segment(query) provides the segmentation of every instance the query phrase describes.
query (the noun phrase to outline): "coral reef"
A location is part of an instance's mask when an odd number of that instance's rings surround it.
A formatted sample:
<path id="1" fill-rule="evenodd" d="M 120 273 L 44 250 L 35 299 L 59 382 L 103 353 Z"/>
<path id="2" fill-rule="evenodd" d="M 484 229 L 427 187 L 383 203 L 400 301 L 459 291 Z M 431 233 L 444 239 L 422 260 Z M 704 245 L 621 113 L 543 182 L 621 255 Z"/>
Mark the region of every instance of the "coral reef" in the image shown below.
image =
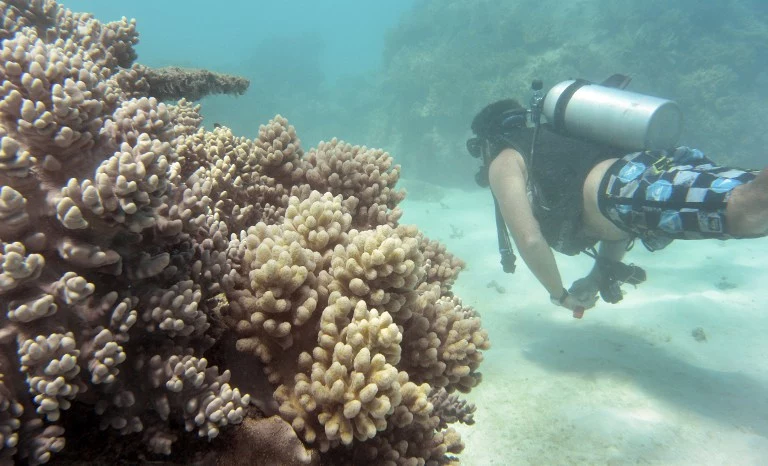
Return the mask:
<path id="1" fill-rule="evenodd" d="M 146 70 L 134 64 L 137 34 L 132 20 L 102 24 L 89 15 L 74 13 L 49 0 L 0 1 L 0 235 L 0 463 L 40 464 L 77 455 L 90 446 L 72 440 L 100 428 L 105 448 L 123 444 L 127 461 L 164 458 L 182 462 L 218 457 L 220 464 L 309 464 L 365 461 L 386 464 L 450 464 L 464 447 L 451 422 L 471 423 L 473 407 L 449 392 L 467 392 L 482 379 L 478 370 L 489 341 L 474 310 L 464 306 L 450 290 L 463 263 L 413 227 L 398 224 L 403 193 L 395 187 L 401 170 L 386 152 L 333 139 L 304 153 L 294 127 L 279 115 L 263 126 L 254 140 L 235 136 L 228 128 L 200 129 L 199 107 L 182 100 L 169 106 L 152 96 Z"/>
<path id="2" fill-rule="evenodd" d="M 151 68 L 136 64 L 135 69 L 147 82 L 148 87 L 147 94 L 161 101 L 178 100 L 183 98 L 194 101 L 211 94 L 226 94 L 241 95 L 246 92 L 250 83 L 247 79 L 237 76 L 223 74 L 201 69 L 187 69 L 176 67 Z"/>

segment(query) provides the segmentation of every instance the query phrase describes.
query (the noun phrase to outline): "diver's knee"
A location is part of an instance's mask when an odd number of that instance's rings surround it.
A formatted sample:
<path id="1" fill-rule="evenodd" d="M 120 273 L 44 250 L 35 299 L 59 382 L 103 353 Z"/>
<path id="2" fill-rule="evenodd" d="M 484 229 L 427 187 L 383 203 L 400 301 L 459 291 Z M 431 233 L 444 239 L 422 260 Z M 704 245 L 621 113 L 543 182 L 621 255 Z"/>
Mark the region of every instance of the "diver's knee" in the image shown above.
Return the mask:
<path id="1" fill-rule="evenodd" d="M 730 236 L 734 238 L 754 238 L 768 235 L 768 212 L 755 213 L 736 211 L 726 212 L 725 219 L 725 232 Z"/>

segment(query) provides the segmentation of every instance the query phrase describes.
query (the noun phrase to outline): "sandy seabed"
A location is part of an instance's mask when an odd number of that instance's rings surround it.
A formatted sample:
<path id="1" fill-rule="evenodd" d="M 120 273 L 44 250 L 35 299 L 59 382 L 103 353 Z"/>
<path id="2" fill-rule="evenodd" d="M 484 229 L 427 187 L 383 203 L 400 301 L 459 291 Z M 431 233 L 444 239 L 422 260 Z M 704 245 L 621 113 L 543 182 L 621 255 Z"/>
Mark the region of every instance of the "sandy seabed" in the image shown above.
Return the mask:
<path id="1" fill-rule="evenodd" d="M 474 426 L 458 426 L 466 446 L 460 460 L 466 465 L 622 465 L 626 464 L 701 465 L 768 465 L 768 238 L 737 241 L 677 241 L 664 250 L 650 254 L 639 242 L 624 260 L 645 268 L 649 280 L 636 288 L 624 284 L 625 299 L 615 306 L 601 301 L 580 320 L 573 319 L 568 311 L 550 304 L 547 294 L 519 258 L 516 274 L 504 274 L 499 263 L 492 203 L 489 191 L 446 190 L 439 202 L 407 200 L 402 204 L 405 214 L 400 223 L 416 223 L 429 237 L 446 243 L 450 251 L 468 263 L 454 287 L 455 293 L 480 312 L 492 344 L 481 367 L 484 381 L 466 397 L 477 405 Z M 556 255 L 566 286 L 587 273 L 593 261 L 586 256 L 571 257 Z"/>

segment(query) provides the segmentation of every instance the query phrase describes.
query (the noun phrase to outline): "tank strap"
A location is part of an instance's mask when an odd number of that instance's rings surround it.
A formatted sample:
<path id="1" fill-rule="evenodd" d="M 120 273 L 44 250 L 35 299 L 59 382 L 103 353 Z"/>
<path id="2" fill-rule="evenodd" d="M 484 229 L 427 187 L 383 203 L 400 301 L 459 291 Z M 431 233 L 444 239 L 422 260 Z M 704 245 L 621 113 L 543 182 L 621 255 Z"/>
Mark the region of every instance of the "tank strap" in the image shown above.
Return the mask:
<path id="1" fill-rule="evenodd" d="M 554 117 L 553 126 L 555 131 L 564 135 L 568 135 L 569 134 L 565 125 L 565 110 L 570 100 L 578 89 L 586 85 L 592 84 L 588 81 L 583 79 L 577 79 L 565 88 L 556 102 L 553 117 Z"/>

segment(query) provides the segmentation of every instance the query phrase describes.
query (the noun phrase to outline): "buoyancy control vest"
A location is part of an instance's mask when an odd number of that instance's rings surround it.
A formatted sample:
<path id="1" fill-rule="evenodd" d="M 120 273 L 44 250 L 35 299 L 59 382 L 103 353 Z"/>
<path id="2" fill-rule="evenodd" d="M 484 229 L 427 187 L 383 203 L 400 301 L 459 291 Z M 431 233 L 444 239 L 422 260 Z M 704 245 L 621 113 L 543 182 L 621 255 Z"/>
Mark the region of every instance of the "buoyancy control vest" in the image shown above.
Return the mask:
<path id="1" fill-rule="evenodd" d="M 576 255 L 584 249 L 594 246 L 598 239 L 584 235 L 582 219 L 583 213 L 583 186 L 589 172 L 600 162 L 607 159 L 622 157 L 627 151 L 620 148 L 564 136 L 554 132 L 549 124 L 541 124 L 537 137 L 535 158 L 531 159 L 530 150 L 534 132 L 534 128 L 520 128 L 516 133 L 513 141 L 507 137 L 505 142 L 523 156 L 530 181 L 533 212 L 543 235 L 550 246 L 557 251 L 567 255 Z"/>

